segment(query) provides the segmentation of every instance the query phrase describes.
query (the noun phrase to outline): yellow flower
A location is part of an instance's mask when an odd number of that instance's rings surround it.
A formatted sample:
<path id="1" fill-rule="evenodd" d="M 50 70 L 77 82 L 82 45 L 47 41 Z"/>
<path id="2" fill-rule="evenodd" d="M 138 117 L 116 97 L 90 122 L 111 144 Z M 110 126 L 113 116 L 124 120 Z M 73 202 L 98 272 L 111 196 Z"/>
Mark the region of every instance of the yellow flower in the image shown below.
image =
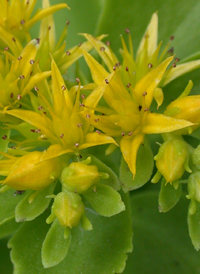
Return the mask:
<path id="1" fill-rule="evenodd" d="M 28 32 L 31 27 L 37 22 L 47 16 L 50 15 L 59 10 L 68 7 L 67 4 L 59 4 L 49 7 L 44 8 L 40 10 L 31 18 L 32 13 L 35 7 L 37 0 L 14 0 L 8 1 L 4 0 L 0 0 L 0 46 L 7 46 L 12 49 L 15 56 L 18 56 L 22 50 L 21 44 L 25 39 L 28 43 L 31 40 Z M 43 0 L 43 3 L 47 2 L 49 0 Z"/>
<path id="2" fill-rule="evenodd" d="M 51 85 L 52 95 L 52 104 L 38 91 L 40 101 L 39 111 L 37 112 L 27 110 L 17 109 L 5 111 L 6 113 L 22 120 L 32 125 L 34 134 L 38 135 L 38 140 L 46 140 L 52 145 L 45 151 L 43 153 L 41 160 L 42 161 L 68 153 L 74 153 L 78 155 L 80 150 L 97 145 L 105 144 L 116 143 L 112 138 L 98 131 L 93 132 L 93 127 L 90 126 L 89 117 L 83 117 L 82 112 L 84 112 L 84 105 L 86 101 L 88 106 L 98 103 L 98 98 L 100 99 L 102 94 L 107 87 L 105 81 L 97 88 L 85 99 L 84 95 L 81 97 L 83 101 L 80 103 L 80 89 L 85 89 L 79 85 L 75 87 L 73 87 L 71 91 L 68 91 L 60 72 L 54 61 L 52 61 L 52 81 Z M 31 146 L 35 146 L 33 142 Z M 88 88 L 90 88 L 89 84 Z"/>
<path id="3" fill-rule="evenodd" d="M 170 132 L 193 125 L 192 123 L 181 119 L 177 119 L 161 114 L 151 112 L 150 107 L 154 96 L 154 92 L 162 79 L 165 72 L 170 62 L 172 61 L 173 57 L 169 57 L 155 68 L 150 70 L 148 73 L 137 82 L 134 88 L 130 85 L 127 89 L 123 84 L 119 76 L 117 70 L 110 82 L 107 78 L 106 81 L 108 87 L 103 95 L 106 102 L 109 107 L 98 106 L 94 109 L 97 111 L 107 115 L 99 115 L 91 113 L 90 123 L 107 134 L 113 137 L 117 137 L 123 156 L 134 176 L 136 172 L 136 158 L 138 149 L 140 145 L 143 142 L 145 134 L 154 134 Z M 91 71 L 94 82 L 98 85 L 102 80 L 109 76 L 109 74 L 92 56 L 85 52 L 84 54 L 87 63 Z M 85 104 L 85 108 L 87 109 L 87 104 Z"/>
<path id="4" fill-rule="evenodd" d="M 30 42 L 26 46 L 18 57 L 11 55 L 8 51 L 4 51 L 3 55 L 0 55 L 0 117 L 0 121 L 6 121 L 7 118 L 2 114 L 2 110 L 7 108 L 12 109 L 18 108 L 20 107 L 31 108 L 30 102 L 26 100 L 26 96 L 35 86 L 39 82 L 51 75 L 51 71 L 44 72 L 40 72 L 38 64 L 35 60 L 38 48 L 38 42 L 36 38 Z"/>

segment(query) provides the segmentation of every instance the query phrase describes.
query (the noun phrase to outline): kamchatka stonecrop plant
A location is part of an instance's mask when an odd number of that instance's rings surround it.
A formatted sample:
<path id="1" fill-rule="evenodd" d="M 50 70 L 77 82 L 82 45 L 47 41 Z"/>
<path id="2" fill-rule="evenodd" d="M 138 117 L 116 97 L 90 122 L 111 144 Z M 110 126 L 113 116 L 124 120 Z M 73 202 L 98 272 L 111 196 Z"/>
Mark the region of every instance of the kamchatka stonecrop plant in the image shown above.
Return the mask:
<path id="1" fill-rule="evenodd" d="M 11 258 L 15 268 L 14 273 L 43 273 L 45 267 L 45 273 L 99 273 L 123 273 L 126 259 L 125 253 L 132 251 L 132 229 L 130 219 L 130 208 L 128 192 L 141 187 L 151 179 L 152 184 L 161 181 L 161 190 L 159 196 L 159 211 L 168 212 L 180 199 L 182 189 L 187 183 L 188 189 L 185 196 L 191 200 L 188 216 L 189 233 L 196 250 L 200 248 L 200 227 L 197 221 L 200 209 L 200 149 L 191 144 L 189 135 L 199 139 L 200 107 L 199 95 L 189 95 L 193 85 L 192 80 L 179 94 L 176 99 L 167 105 L 165 101 L 168 95 L 164 87 L 175 79 L 200 67 L 200 59 L 182 63 L 174 54 L 170 44 L 161 52 L 161 43 L 157 44 L 158 28 L 158 14 L 154 13 L 142 39 L 135 57 L 133 51 L 132 40 L 129 29 L 125 30 L 128 35 L 129 50 L 122 35 L 122 61 L 118 59 L 112 50 L 109 42 L 101 42 L 107 35 L 101 35 L 96 38 L 89 34 L 82 34 L 87 41 L 67 50 L 65 41 L 69 20 L 57 41 L 55 26 L 52 14 L 60 9 L 68 8 L 67 4 L 58 4 L 51 6 L 48 0 L 42 0 L 42 9 L 31 16 L 37 1 L 7 1 L 1 0 L 0 21 L 0 131 L 1 135 L 0 148 L 0 174 L 1 178 L 0 199 L 0 210 L 5 213 L 0 214 L 0 226 L 11 226 L 14 222 L 22 224 L 1 235 L 11 236 L 8 245 L 12 249 Z M 65 79 L 67 69 L 73 76 L 73 65 L 83 55 L 91 73 L 93 82 L 81 66 L 70 83 Z M 41 20 L 39 37 L 31 37 L 29 31 L 32 25 Z M 21 235 L 30 242 L 30 250 L 25 254 L 19 243 Z M 109 250 L 110 258 L 98 256 L 97 249 L 106 254 Z M 156 142 L 158 151 L 152 151 L 151 147 Z M 86 260 L 83 265 L 78 263 L 80 257 Z M 25 266 L 26 261 L 32 265 L 30 269 Z M 166 106 L 163 113 L 159 109 L 162 105 Z M 98 53 L 102 60 L 92 57 Z M 38 243 L 34 243 L 34 235 L 37 235 Z M 153 175 L 154 161 L 157 172 Z M 37 259 L 32 257 L 31 253 L 36 254 Z M 87 253 L 91 256 L 89 261 Z"/>

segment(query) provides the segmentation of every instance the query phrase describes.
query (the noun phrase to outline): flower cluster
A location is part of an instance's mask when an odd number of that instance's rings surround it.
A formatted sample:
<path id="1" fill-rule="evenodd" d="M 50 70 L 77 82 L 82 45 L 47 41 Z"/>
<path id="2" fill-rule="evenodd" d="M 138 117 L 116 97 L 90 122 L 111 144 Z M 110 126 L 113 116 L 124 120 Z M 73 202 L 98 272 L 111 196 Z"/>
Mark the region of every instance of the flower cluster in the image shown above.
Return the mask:
<path id="1" fill-rule="evenodd" d="M 126 31 L 129 37 L 129 51 L 122 37 L 122 62 L 120 62 L 111 49 L 109 43 L 102 42 L 104 35 L 96 38 L 88 34 L 83 34 L 87 41 L 66 51 L 65 39 L 69 21 L 66 25 L 60 38 L 56 44 L 55 29 L 52 13 L 64 8 L 69 8 L 66 4 L 49 5 L 49 0 L 43 0 L 43 9 L 31 17 L 36 1 L 1 1 L 0 24 L 0 94 L 0 125 L 2 134 L 1 139 L 2 146 L 0 166 L 1 184 L 1 195 L 13 188 L 19 194 L 27 195 L 28 201 L 33 208 L 37 197 L 44 195 L 44 191 L 48 190 L 47 198 L 52 198 L 54 203 L 44 203 L 51 208 L 51 213 L 45 221 L 49 224 L 53 222 L 43 244 L 42 254 L 43 266 L 49 267 L 59 263 L 63 258 L 50 265 L 46 259 L 46 247 L 53 236 L 51 230 L 58 224 L 64 228 L 63 239 L 71 241 L 71 230 L 81 224 L 84 230 L 92 230 L 92 225 L 87 216 L 88 201 L 98 214 L 108 217 L 115 215 L 125 210 L 125 206 L 118 191 L 121 187 L 119 180 L 113 171 L 89 151 L 92 146 L 108 145 L 105 152 L 107 156 L 117 149 L 121 151 L 122 156 L 133 176 L 133 184 L 138 171 L 136 167 L 138 151 L 151 134 L 162 134 L 164 143 L 160 145 L 159 151 L 155 158 L 157 171 L 152 180 L 154 184 L 163 176 L 165 184 L 172 183 L 175 191 L 180 186 L 185 172 L 191 173 L 188 180 L 188 198 L 192 200 L 190 214 L 195 214 L 195 203 L 200 201 L 199 184 L 200 150 L 189 145 L 183 137 L 198 129 L 200 121 L 199 95 L 189 96 L 192 86 L 191 82 L 177 99 L 169 104 L 163 113 L 157 112 L 164 100 L 163 87 L 176 78 L 200 66 L 200 60 L 179 64 L 179 60 L 168 46 L 160 53 L 161 43 L 157 45 L 158 15 L 154 13 L 141 42 L 135 58 L 134 56 L 131 36 L 128 29 Z M 77 74 L 73 83 L 66 82 L 63 76 L 67 69 L 83 55 L 92 75 L 93 82 L 83 86 Z M 41 19 L 39 38 L 31 38 L 29 32 L 30 27 Z M 102 59 L 101 64 L 88 53 L 91 49 L 95 49 Z M 157 104 L 157 110 L 151 106 L 154 98 Z"/>

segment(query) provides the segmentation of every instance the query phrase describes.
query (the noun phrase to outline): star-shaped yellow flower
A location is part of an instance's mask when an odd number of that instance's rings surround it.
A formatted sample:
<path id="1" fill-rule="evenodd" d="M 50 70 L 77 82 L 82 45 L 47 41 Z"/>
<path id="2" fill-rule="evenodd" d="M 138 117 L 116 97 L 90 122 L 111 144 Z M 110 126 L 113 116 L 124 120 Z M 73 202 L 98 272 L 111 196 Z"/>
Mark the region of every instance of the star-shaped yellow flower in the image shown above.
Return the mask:
<path id="1" fill-rule="evenodd" d="M 94 82 L 98 85 L 103 79 L 108 78 L 104 81 L 107 83 L 108 87 L 103 95 L 107 105 L 107 107 L 103 106 L 96 106 L 95 110 L 106 115 L 95 114 L 91 113 L 90 123 L 110 136 L 115 137 L 120 145 L 120 148 L 124 158 L 133 174 L 134 177 L 136 173 L 136 159 L 138 148 L 142 143 L 146 134 L 154 134 L 170 132 L 193 125 L 191 122 L 181 119 L 177 119 L 158 113 L 153 113 L 149 110 L 153 99 L 155 90 L 164 76 L 165 72 L 173 57 L 170 57 L 165 60 L 155 68 L 150 70 L 147 74 L 140 79 L 133 88 L 130 84 L 128 88 L 124 86 L 117 71 L 111 81 L 108 80 L 109 74 L 92 56 L 85 52 L 84 54 L 87 63 L 91 71 Z M 90 109 L 90 107 L 85 104 L 85 109 Z"/>

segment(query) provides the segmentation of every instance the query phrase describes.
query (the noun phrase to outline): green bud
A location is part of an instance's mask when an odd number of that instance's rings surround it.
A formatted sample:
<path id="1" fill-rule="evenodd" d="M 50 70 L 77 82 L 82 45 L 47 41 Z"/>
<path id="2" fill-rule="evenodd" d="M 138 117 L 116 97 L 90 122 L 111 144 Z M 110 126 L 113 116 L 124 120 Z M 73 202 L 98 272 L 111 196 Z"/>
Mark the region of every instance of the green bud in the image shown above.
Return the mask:
<path id="1" fill-rule="evenodd" d="M 73 162 L 67 167 L 62 171 L 61 178 L 61 182 L 65 189 L 69 191 L 76 192 L 80 194 L 84 193 L 86 191 L 93 185 L 99 182 L 100 180 L 100 176 L 102 176 L 102 174 L 98 172 L 98 168 L 96 166 L 92 165 L 88 165 L 83 163 L 77 162 Z"/>
<path id="2" fill-rule="evenodd" d="M 200 170 L 200 144 L 194 151 L 192 155 L 192 160 L 197 169 Z"/>
<path id="3" fill-rule="evenodd" d="M 156 161 L 156 166 L 158 170 L 164 177 L 167 183 L 169 182 L 172 183 L 172 182 L 177 180 L 182 176 L 185 171 L 191 172 L 188 165 L 189 153 L 188 149 L 187 144 L 186 142 L 178 139 L 172 139 L 172 140 L 164 142 L 161 146 L 158 153 L 154 158 Z"/>
<path id="4" fill-rule="evenodd" d="M 63 227 L 67 227 L 72 228 L 78 226 L 79 223 L 81 218 L 85 211 L 84 203 L 83 203 L 81 198 L 78 194 L 70 192 L 71 193 L 61 192 L 56 197 L 52 206 L 52 213 L 50 216 L 54 215 L 55 216 L 56 216 L 59 221 L 61 226 Z"/>

